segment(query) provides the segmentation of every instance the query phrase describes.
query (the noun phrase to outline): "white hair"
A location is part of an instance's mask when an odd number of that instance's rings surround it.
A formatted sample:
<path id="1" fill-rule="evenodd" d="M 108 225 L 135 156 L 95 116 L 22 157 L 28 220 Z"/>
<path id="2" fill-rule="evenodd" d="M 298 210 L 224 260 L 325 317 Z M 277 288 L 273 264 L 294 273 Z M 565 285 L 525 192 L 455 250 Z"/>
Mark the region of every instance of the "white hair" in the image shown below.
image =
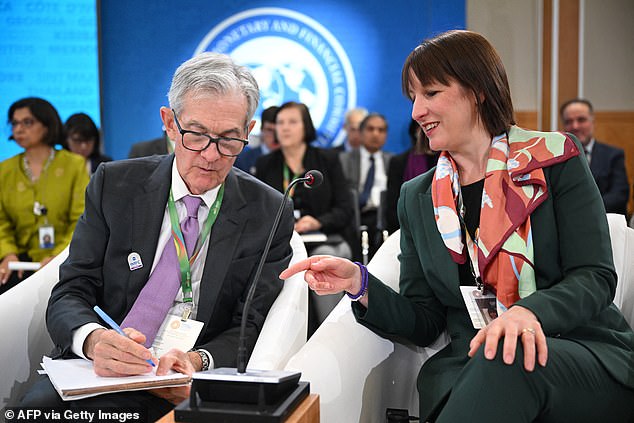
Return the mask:
<path id="1" fill-rule="evenodd" d="M 247 114 L 245 122 L 245 127 L 252 119 L 259 103 L 259 86 L 248 68 L 238 65 L 227 55 L 217 53 L 205 52 L 190 59 L 179 66 L 174 75 L 168 94 L 169 105 L 179 114 L 182 110 L 184 99 L 187 94 L 197 95 L 202 94 L 227 94 L 236 93 L 244 95 L 247 101 Z"/>

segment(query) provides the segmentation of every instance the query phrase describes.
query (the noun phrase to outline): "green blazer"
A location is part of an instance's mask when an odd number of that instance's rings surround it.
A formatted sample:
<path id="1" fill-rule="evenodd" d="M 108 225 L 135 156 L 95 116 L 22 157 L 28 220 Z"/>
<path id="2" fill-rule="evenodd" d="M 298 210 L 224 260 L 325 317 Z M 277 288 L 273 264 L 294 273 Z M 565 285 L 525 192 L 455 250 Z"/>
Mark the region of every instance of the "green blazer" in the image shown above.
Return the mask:
<path id="1" fill-rule="evenodd" d="M 540 321 L 546 336 L 573 340 L 591 350 L 614 378 L 630 388 L 634 388 L 634 334 L 613 302 L 616 284 L 608 226 L 601 197 L 584 158 L 580 155 L 560 164 L 544 169 L 548 188 L 548 198 L 530 215 L 533 234 L 537 291 L 515 303 L 533 311 Z M 358 321 L 378 334 L 392 340 L 428 346 L 446 329 L 451 338 L 450 344 L 425 362 L 418 378 L 421 418 L 428 415 L 449 392 L 461 369 L 468 361 L 469 342 L 475 334 L 459 289 L 458 265 L 453 261 L 438 232 L 432 207 L 431 184 L 434 174 L 432 170 L 404 184 L 402 188 L 398 208 L 401 232 L 400 277 L 400 295 L 371 275 L 369 282 L 368 309 L 355 302 L 352 306 Z"/>

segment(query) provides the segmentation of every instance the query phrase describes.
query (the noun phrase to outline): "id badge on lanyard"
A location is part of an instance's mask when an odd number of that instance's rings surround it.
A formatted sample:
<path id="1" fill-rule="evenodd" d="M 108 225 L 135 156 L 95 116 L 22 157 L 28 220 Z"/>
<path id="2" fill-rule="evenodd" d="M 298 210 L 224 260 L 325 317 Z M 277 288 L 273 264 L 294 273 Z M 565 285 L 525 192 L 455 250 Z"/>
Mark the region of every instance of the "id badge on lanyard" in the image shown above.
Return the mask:
<path id="1" fill-rule="evenodd" d="M 47 215 L 48 210 L 45 206 L 37 201 L 35 201 L 33 209 L 33 213 L 37 216 L 43 216 L 43 221 L 38 227 L 38 231 L 39 249 L 53 249 L 55 246 L 55 230 L 53 226 L 48 222 Z"/>

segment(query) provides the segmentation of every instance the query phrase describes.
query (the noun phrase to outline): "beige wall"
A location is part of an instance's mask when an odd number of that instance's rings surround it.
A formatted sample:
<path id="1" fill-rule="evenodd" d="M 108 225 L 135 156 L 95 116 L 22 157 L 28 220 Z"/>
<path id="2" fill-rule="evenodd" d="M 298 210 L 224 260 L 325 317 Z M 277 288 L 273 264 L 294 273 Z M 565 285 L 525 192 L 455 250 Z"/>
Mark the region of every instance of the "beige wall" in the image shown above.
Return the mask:
<path id="1" fill-rule="evenodd" d="M 585 12 L 583 38 L 584 49 L 582 94 L 591 101 L 597 110 L 634 110 L 634 0 L 585 0 Z"/>
<path id="2" fill-rule="evenodd" d="M 582 19 L 580 29 L 582 40 L 579 53 L 581 77 L 580 94 L 592 101 L 597 110 L 634 110 L 634 0 L 580 0 Z M 498 51 L 506 67 L 516 110 L 538 110 L 540 102 L 539 94 L 541 87 L 539 55 L 542 29 L 541 12 L 543 5 L 542 0 L 466 0 L 467 28 L 481 33 L 489 39 Z M 566 99 L 558 99 L 559 104 Z"/>
<path id="3" fill-rule="evenodd" d="M 538 0 L 467 0 L 466 4 L 467 18 L 467 28 L 482 34 L 492 43 L 500 55 L 505 66 L 509 80 L 514 108 L 518 110 L 537 110 L 539 102 L 539 41 Z"/>

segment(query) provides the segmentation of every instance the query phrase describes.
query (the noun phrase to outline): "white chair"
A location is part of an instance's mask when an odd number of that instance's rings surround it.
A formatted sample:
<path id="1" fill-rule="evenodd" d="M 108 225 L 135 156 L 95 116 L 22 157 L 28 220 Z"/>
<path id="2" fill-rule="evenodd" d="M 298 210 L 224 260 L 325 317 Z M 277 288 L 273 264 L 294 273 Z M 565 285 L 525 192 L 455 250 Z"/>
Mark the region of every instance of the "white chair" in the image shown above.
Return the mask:
<path id="1" fill-rule="evenodd" d="M 620 214 L 607 214 L 609 224 L 614 263 L 618 277 L 618 281 L 615 295 L 614 302 L 620 309 L 630 326 L 634 328 L 634 228 L 628 227 L 625 217 Z"/>
<path id="2" fill-rule="evenodd" d="M 320 394 L 320 413 L 322 422 L 385 422 L 385 408 L 407 408 L 412 413 L 418 413 L 418 396 L 416 388 L 416 377 L 423 362 L 447 344 L 449 338 L 442 336 L 432 346 L 425 348 L 393 343 L 375 334 L 355 321 L 348 298 L 344 297 L 300 351 L 288 361 L 286 370 L 302 371 L 302 379 L 311 382 L 311 392 Z M 399 268 L 398 258 L 400 235 L 398 230 L 384 242 L 368 265 L 370 272 L 392 288 L 398 290 Z"/>
<path id="3" fill-rule="evenodd" d="M 355 321 L 348 298 L 344 297 L 322 325 L 296 355 L 289 360 L 286 370 L 302 371 L 302 379 L 311 382 L 311 392 L 320 394 L 320 410 L 322 422 L 385 422 L 385 408 L 407 408 L 410 414 L 418 414 L 418 398 L 416 379 L 420 368 L 426 359 L 444 347 L 450 340 L 445 333 L 428 348 L 422 348 L 393 343 L 375 334 Z M 627 227 L 624 216 L 608 214 L 608 219 L 615 265 L 618 276 L 615 304 L 621 309 L 630 325 L 634 327 L 634 229 Z M 382 281 L 398 291 L 399 266 L 398 259 L 400 234 L 398 230 L 382 245 L 368 265 L 369 270 Z"/>
<path id="4" fill-rule="evenodd" d="M 37 371 L 43 355 L 48 354 L 53 350 L 53 344 L 46 329 L 45 320 L 45 312 L 52 287 L 59 281 L 58 267 L 68 257 L 68 247 L 45 266 L 23 281 L 0 296 L 0 339 L 4 340 L 0 353 L 0 400 L 4 406 L 15 405 L 29 387 L 37 379 Z"/>
<path id="5" fill-rule="evenodd" d="M 308 288 L 303 279 L 303 271 L 284 281 L 283 289 L 271 308 L 259 336 L 246 368 L 265 370 L 281 370 L 292 356 L 306 343 L 307 333 L 308 298 Z M 291 264 L 307 258 L 307 252 L 299 234 L 294 232 L 290 243 L 293 250 L 293 256 L 291 260 Z"/>
<path id="6" fill-rule="evenodd" d="M 42 356 L 50 353 L 54 347 L 45 326 L 45 313 L 51 289 L 59 279 L 58 268 L 68 255 L 68 247 L 43 268 L 27 279 L 0 296 L 0 337 L 3 341 L 0 355 L 0 407 L 16 405 L 25 392 L 36 379 Z M 266 370 L 283 368 L 287 360 L 306 342 L 307 324 L 307 286 L 303 280 L 303 275 L 298 274 L 284 282 L 283 288 L 268 314 L 261 333 L 247 367 Z M 304 245 L 298 234 L 294 232 L 291 242 L 293 253 L 292 262 L 307 257 Z"/>

